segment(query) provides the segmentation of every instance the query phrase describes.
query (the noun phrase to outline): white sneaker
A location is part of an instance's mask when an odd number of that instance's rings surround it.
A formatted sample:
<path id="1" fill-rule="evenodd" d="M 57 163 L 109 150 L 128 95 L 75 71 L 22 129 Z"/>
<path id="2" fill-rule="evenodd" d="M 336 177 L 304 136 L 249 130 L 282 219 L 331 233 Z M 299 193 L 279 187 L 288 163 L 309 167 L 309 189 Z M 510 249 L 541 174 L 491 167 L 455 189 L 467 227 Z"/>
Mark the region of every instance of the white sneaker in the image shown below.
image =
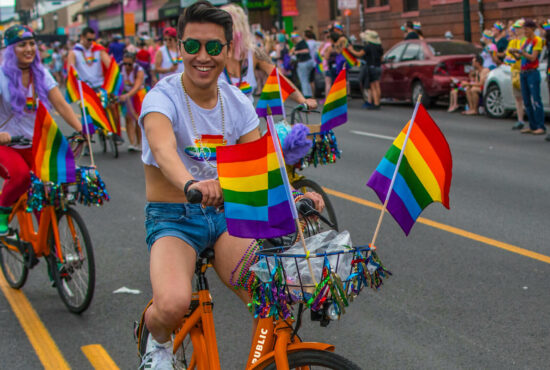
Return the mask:
<path id="1" fill-rule="evenodd" d="M 159 343 L 149 334 L 147 342 L 146 351 L 145 355 L 144 355 L 139 369 L 164 370 L 171 370 L 175 369 L 174 362 L 173 350 L 173 345 L 171 341 L 163 343 Z"/>

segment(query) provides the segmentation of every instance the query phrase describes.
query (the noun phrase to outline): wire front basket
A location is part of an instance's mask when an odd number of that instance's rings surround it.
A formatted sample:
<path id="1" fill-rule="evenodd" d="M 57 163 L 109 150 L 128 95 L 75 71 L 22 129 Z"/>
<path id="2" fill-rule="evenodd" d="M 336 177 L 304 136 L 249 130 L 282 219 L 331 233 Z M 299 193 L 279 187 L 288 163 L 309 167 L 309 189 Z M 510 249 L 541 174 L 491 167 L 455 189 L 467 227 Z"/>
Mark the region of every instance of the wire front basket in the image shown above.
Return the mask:
<path id="1" fill-rule="evenodd" d="M 256 253 L 260 260 L 250 268 L 255 273 L 256 278 L 251 288 L 252 294 L 252 311 L 256 317 L 291 317 L 291 306 L 297 303 L 302 303 L 313 311 L 319 311 L 326 302 L 332 302 L 335 312 L 339 317 L 365 286 L 377 289 L 382 285 L 382 279 L 391 274 L 381 263 L 374 250 L 367 246 L 352 247 L 347 230 L 341 233 L 331 230 L 306 239 L 308 254 L 304 253 L 299 242 L 290 248 L 282 247 L 264 248 Z"/>

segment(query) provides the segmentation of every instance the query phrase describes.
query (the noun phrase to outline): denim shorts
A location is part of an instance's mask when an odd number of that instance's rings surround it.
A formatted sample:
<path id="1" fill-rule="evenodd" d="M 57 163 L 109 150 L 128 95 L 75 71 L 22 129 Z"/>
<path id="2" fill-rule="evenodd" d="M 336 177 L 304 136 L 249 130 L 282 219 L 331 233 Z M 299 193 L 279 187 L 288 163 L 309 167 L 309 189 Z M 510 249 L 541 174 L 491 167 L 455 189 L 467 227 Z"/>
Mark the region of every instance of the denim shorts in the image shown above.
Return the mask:
<path id="1" fill-rule="evenodd" d="M 161 238 L 169 236 L 179 238 L 192 247 L 198 255 L 207 248 L 213 246 L 217 240 L 227 229 L 225 217 L 223 210 L 219 211 L 214 207 L 210 207 L 202 208 L 200 204 L 149 202 L 145 208 L 145 217 L 146 241 L 149 251 L 154 243 Z"/>

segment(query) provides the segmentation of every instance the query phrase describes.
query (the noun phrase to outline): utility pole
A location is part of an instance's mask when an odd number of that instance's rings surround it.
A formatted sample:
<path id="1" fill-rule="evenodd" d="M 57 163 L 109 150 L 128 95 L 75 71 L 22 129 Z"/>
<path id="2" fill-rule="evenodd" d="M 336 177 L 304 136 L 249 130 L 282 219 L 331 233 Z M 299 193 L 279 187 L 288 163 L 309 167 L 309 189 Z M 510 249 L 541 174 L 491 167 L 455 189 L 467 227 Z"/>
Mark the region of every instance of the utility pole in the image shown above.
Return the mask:
<path id="1" fill-rule="evenodd" d="M 146 0 L 142 0 L 142 22 L 144 23 L 148 22 L 147 21 L 146 17 L 147 18 L 146 12 L 147 7 L 146 5 L 147 1 Z"/>
<path id="2" fill-rule="evenodd" d="M 463 0 L 463 11 L 464 33 L 464 37 L 465 41 L 471 42 L 472 41 L 471 34 L 471 28 L 470 11 L 470 7 L 469 0 Z"/>

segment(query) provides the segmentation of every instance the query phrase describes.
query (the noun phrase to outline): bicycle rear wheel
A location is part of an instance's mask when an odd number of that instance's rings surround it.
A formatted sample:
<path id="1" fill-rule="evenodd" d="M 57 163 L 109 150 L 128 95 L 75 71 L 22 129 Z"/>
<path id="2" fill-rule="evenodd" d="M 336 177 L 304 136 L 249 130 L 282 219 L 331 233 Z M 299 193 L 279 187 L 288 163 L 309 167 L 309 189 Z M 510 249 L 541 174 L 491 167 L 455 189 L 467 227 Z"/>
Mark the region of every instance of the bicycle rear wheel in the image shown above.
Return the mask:
<path id="1" fill-rule="evenodd" d="M 114 134 L 109 134 L 107 138 L 110 151 L 111 151 L 114 158 L 118 158 L 119 154 L 118 150 L 118 146 Z"/>
<path id="2" fill-rule="evenodd" d="M 10 223 L 10 234 L 5 236 L 0 237 L 0 266 L 4 276 L 11 288 L 20 289 L 25 284 L 28 274 L 28 268 L 26 262 L 27 258 L 24 253 L 25 249 L 24 245 L 19 236 L 19 226 L 18 219 L 15 215 Z"/>
<path id="3" fill-rule="evenodd" d="M 311 350 L 304 350 L 288 353 L 289 369 L 305 368 L 310 369 L 327 369 L 350 370 L 360 370 L 361 368 L 349 360 L 335 353 L 325 351 Z M 276 370 L 275 359 L 273 362 L 267 365 L 264 369 L 267 370 Z"/>
<path id="4" fill-rule="evenodd" d="M 306 192 L 311 191 L 315 192 L 321 195 L 323 199 L 325 204 L 325 208 L 322 213 L 322 215 L 334 224 L 333 230 L 338 230 L 338 225 L 335 211 L 333 206 L 328 195 L 322 188 L 322 187 L 315 182 L 307 178 L 303 178 L 293 182 L 292 185 L 294 188 L 305 194 Z M 321 225 L 321 231 L 325 231 L 329 229 L 327 225 Z"/>
<path id="5" fill-rule="evenodd" d="M 82 218 L 74 209 L 68 208 L 67 210 L 58 213 L 58 223 L 59 237 L 63 263 L 57 255 L 53 230 L 50 230 L 49 244 L 51 252 L 49 256 L 52 268 L 53 276 L 58 292 L 62 300 L 69 310 L 74 313 L 81 313 L 87 309 L 91 302 L 93 296 L 95 285 L 95 266 L 92 245 L 89 234 Z"/>

